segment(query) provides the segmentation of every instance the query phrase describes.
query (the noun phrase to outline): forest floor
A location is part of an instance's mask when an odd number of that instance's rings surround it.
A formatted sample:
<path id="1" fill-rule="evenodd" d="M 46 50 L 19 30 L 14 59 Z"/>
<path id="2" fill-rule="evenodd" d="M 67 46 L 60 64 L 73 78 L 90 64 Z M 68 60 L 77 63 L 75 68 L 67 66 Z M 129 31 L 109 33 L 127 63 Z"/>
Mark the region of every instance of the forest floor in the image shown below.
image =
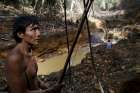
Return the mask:
<path id="1" fill-rule="evenodd" d="M 122 40 L 115 45 L 113 45 L 112 49 L 105 49 L 107 48 L 103 45 L 91 48 L 94 56 L 94 67 L 90 56 L 90 53 L 87 53 L 86 57 L 80 62 L 82 63 L 76 66 L 72 67 L 71 68 L 71 73 L 67 72 L 64 81 L 65 87 L 63 88 L 62 93 L 100 93 L 101 85 L 105 93 L 119 93 L 120 89 L 125 88 L 125 92 L 121 92 L 124 93 L 139 93 L 140 91 L 140 86 L 137 85 L 140 83 L 140 74 L 139 76 L 140 70 L 140 62 L 139 64 L 140 58 L 140 54 L 139 56 L 140 50 L 140 43 L 138 38 L 135 42 L 131 42 L 128 40 Z M 43 81 L 47 82 L 48 87 L 54 85 L 60 77 L 61 73 L 61 71 L 59 71 L 46 76 L 39 76 Z M 98 82 L 99 80 L 100 82 L 100 83 Z"/>
<path id="2" fill-rule="evenodd" d="M 137 42 L 131 42 L 128 40 L 122 40 L 115 45 L 113 45 L 112 49 L 108 49 L 103 45 L 95 47 L 92 48 L 92 50 L 94 58 L 94 67 L 90 56 L 90 53 L 87 53 L 85 58 L 80 62 L 82 63 L 71 68 L 71 72 L 67 72 L 65 76 L 65 78 L 63 82 L 65 85 L 63 89 L 62 88 L 62 93 L 100 93 L 101 85 L 105 92 L 106 93 L 119 93 L 120 89 L 124 88 L 126 91 L 121 93 L 139 93 L 140 91 L 140 85 L 139 87 L 140 81 L 140 52 L 140 41 L 139 39 L 135 41 Z M 66 47 L 66 40 L 63 39 L 66 38 L 64 30 L 62 31 L 60 30 L 64 29 L 64 24 L 61 24 L 63 25 L 58 27 L 63 27 L 58 29 L 57 25 L 49 25 L 47 24 L 42 26 L 45 28 L 44 32 L 48 32 L 50 27 L 50 34 L 47 38 L 44 34 L 44 41 L 40 42 L 42 47 L 36 51 L 40 54 L 37 56 L 41 56 L 47 53 L 51 54 L 52 52 L 58 52 L 56 54 L 59 54 L 59 51 L 56 50 L 63 47 Z M 50 87 L 54 85 L 60 77 L 62 71 L 58 71 L 60 72 L 55 72 L 49 75 L 44 76 L 39 76 L 43 81 L 47 83 L 48 87 Z M 11 7 L 0 6 L 1 14 L 4 13 L 3 8 L 8 10 L 11 9 L 11 11 L 6 11 L 7 15 L 11 14 L 12 15 L 16 14 L 14 13 L 16 12 L 10 12 L 14 9 Z M 70 27 L 71 32 L 68 33 L 72 33 L 70 35 L 71 39 L 70 41 L 72 42 L 75 36 L 76 27 Z M 84 42 L 87 37 L 85 37 L 80 40 L 79 39 L 80 43 L 79 45 Z M 2 49 L 6 49 L 3 43 L 3 40 L 0 41 L 2 41 L 1 45 Z M 5 58 L 6 54 L 0 55 L 1 58 Z M 10 46 L 8 41 L 4 41 L 6 43 L 5 45 Z M 113 25 L 117 26 L 115 25 L 113 20 L 113 23 L 111 23 L 111 27 Z M 16 11 L 19 15 L 21 12 L 17 10 Z M 84 32 L 80 37 L 85 36 Z M 2 36 L 5 38 L 10 35 L 5 34 L 7 35 L 6 36 Z M 54 36 L 51 32 L 51 31 L 56 34 Z M 52 31 L 52 28 L 56 28 L 54 29 Z M 58 22 L 60 21 L 57 18 Z M 48 46 L 47 50 L 46 46 Z M 55 53 L 51 55 L 53 56 Z M 129 92 L 127 92 L 128 89 Z M 0 83 L 2 86 L 1 82 Z"/>

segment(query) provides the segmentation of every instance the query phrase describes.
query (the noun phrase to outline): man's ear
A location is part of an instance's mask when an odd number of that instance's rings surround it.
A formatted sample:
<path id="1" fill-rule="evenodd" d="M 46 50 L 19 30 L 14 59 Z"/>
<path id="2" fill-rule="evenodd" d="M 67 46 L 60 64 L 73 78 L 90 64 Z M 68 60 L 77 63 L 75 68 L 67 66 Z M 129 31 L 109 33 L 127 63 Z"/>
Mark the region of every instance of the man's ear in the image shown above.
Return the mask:
<path id="1" fill-rule="evenodd" d="M 23 38 L 24 34 L 22 32 L 18 32 L 17 35 L 18 37 Z"/>

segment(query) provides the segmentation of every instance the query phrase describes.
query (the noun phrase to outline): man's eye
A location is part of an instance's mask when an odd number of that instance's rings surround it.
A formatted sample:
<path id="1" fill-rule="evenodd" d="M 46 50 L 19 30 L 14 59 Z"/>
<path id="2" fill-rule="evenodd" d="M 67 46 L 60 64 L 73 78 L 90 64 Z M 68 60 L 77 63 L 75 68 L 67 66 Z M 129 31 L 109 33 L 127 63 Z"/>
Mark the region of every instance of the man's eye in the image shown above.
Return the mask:
<path id="1" fill-rule="evenodd" d="M 36 30 L 34 27 L 32 30 Z"/>
<path id="2" fill-rule="evenodd" d="M 33 28 L 31 29 L 34 30 L 34 31 L 40 28 L 38 27 Z"/>

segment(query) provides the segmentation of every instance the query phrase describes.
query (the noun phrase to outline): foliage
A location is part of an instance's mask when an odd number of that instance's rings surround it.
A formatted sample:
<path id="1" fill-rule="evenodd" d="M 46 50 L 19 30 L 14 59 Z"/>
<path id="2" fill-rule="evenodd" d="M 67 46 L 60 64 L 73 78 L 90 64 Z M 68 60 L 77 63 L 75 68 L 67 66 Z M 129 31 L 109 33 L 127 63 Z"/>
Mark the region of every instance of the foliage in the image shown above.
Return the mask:
<path id="1" fill-rule="evenodd" d="M 95 0 L 95 6 L 96 6 L 101 9 L 104 10 L 112 10 L 118 7 L 120 7 L 124 9 L 133 8 L 138 8 L 140 5 L 140 0 Z"/>
<path id="2" fill-rule="evenodd" d="M 45 6 L 54 6 L 58 0 L 1 0 L 0 2 L 2 2 L 6 4 L 12 4 L 10 3 L 15 4 L 16 3 L 17 4 L 30 6 L 31 4 L 31 6 L 35 5 L 35 3 L 39 4 L 43 4 Z"/>
<path id="3" fill-rule="evenodd" d="M 125 9 L 127 9 L 134 8 L 132 9 L 136 8 L 140 8 L 140 0 L 121 0 L 121 6 Z"/>
<path id="4" fill-rule="evenodd" d="M 45 11 L 48 11 L 46 12 L 53 10 L 51 9 L 57 6 L 58 11 L 59 10 L 61 5 L 60 6 L 60 2 L 62 2 L 62 0 L 1 0 L 0 2 L 6 5 L 11 5 L 18 9 L 22 8 L 23 7 L 29 7 L 33 9 L 34 13 L 38 14 L 39 12 L 39 14 L 46 13 Z"/>
<path id="5" fill-rule="evenodd" d="M 121 0 L 95 0 L 95 5 L 101 9 L 103 10 L 107 10 L 114 9 L 120 1 Z"/>

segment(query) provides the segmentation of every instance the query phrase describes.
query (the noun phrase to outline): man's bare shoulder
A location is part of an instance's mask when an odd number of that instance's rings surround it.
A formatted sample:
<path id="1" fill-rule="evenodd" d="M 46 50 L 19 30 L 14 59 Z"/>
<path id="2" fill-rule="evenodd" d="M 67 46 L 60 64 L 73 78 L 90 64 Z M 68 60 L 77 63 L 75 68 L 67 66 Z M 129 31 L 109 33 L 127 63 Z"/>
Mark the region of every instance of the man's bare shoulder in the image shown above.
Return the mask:
<path id="1" fill-rule="evenodd" d="M 8 62 L 13 63 L 17 63 L 17 62 L 22 60 L 22 55 L 19 50 L 20 49 L 15 48 L 9 52 L 7 56 L 7 62 L 10 63 Z"/>

